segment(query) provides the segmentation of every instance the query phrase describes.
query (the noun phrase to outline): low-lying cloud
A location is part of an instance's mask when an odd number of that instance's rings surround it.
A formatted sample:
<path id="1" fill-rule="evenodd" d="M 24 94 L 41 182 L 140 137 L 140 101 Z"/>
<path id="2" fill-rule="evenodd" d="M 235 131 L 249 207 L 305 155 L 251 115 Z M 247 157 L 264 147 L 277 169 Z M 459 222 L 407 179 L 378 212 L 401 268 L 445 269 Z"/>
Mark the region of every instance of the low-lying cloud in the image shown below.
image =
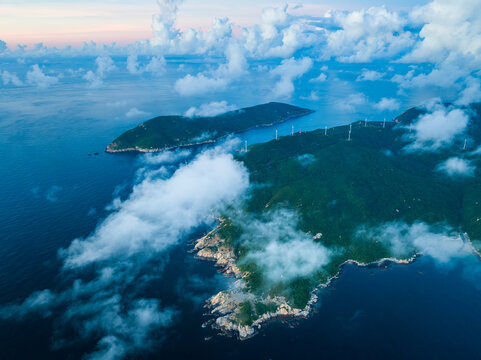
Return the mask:
<path id="1" fill-rule="evenodd" d="M 357 232 L 357 236 L 379 241 L 389 247 L 395 257 L 409 256 L 416 252 L 431 257 L 440 263 L 447 264 L 451 259 L 464 257 L 473 253 L 472 247 L 468 244 L 464 242 L 458 231 L 449 226 L 441 224 L 435 226 L 431 226 L 423 222 L 417 222 L 411 225 L 403 222 L 390 222 L 371 228 L 363 228 Z"/>
<path id="2" fill-rule="evenodd" d="M 329 262 L 332 252 L 321 244 L 314 241 L 312 236 L 301 231 L 298 226 L 299 218 L 297 214 L 287 209 L 282 209 L 268 212 L 263 219 L 249 219 L 244 227 L 244 232 L 240 239 L 242 243 L 248 244 L 250 250 L 244 261 L 254 261 L 259 267 L 267 280 L 273 283 L 277 283 L 311 275 Z"/>
<path id="3" fill-rule="evenodd" d="M 186 111 L 185 116 L 190 118 L 197 117 L 211 117 L 215 116 L 231 111 L 237 110 L 239 108 L 234 105 L 229 105 L 226 101 L 214 102 L 216 101 L 204 104 L 199 107 L 191 107 Z"/>
<path id="4" fill-rule="evenodd" d="M 469 122 L 469 116 L 464 110 L 451 107 L 446 107 L 440 104 L 434 104 L 431 112 L 420 116 L 412 126 L 413 134 L 406 134 L 404 138 L 412 142 L 404 148 L 409 151 L 436 151 L 442 148 L 451 146 L 457 137 L 465 132 Z"/>
<path id="5" fill-rule="evenodd" d="M 148 348 L 162 338 L 162 330 L 172 324 L 177 314 L 176 309 L 163 307 L 159 299 L 149 297 L 144 291 L 150 280 L 161 277 L 162 269 L 168 258 L 168 249 L 182 241 L 201 225 L 212 224 L 216 216 L 228 206 L 242 197 L 249 184 L 247 171 L 229 152 L 233 145 L 229 143 L 200 153 L 189 163 L 172 168 L 173 163 L 188 156 L 185 151 L 169 152 L 148 156 L 144 160 L 150 167 L 142 171 L 139 180 L 126 200 L 118 200 L 113 207 L 114 211 L 98 225 L 95 231 L 86 238 L 75 239 L 68 248 L 58 251 L 63 263 L 63 273 L 67 279 L 73 279 L 70 286 L 59 291 L 46 290 L 32 294 L 23 303 L 6 305 L 0 308 L 0 318 L 20 320 L 33 313 L 54 318 L 57 326 L 53 347 L 63 347 L 79 341 L 96 341 L 97 346 L 85 359 L 120 359 Z"/>
<path id="6" fill-rule="evenodd" d="M 470 161 L 466 159 L 455 157 L 448 159 L 439 165 L 436 170 L 445 174 L 452 177 L 469 177 L 473 176 L 476 168 L 472 165 Z"/>

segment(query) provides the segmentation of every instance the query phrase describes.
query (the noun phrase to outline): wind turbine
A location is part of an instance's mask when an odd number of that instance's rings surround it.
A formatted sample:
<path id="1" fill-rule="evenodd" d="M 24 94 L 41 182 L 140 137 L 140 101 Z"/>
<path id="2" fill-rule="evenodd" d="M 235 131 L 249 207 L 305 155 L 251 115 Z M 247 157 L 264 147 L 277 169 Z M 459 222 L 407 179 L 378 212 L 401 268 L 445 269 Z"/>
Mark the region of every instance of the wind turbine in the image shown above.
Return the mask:
<path id="1" fill-rule="evenodd" d="M 352 123 L 349 127 L 349 132 L 348 141 L 351 141 L 351 137 L 352 127 Z"/>

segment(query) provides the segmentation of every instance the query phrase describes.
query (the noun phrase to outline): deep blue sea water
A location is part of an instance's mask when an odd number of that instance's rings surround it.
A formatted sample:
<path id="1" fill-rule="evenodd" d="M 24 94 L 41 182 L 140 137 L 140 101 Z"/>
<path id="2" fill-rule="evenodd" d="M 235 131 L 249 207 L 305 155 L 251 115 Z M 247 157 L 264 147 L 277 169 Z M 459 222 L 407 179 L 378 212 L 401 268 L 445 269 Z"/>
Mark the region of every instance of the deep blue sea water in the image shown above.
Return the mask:
<path id="1" fill-rule="evenodd" d="M 188 251 L 192 246 L 186 241 L 171 250 L 162 278 L 153 284 L 151 295 L 159 297 L 166 306 L 174 305 L 182 311 L 157 348 L 141 356 L 147 359 L 190 359 L 195 358 L 228 359 L 357 358 L 376 359 L 380 358 L 479 359 L 481 338 L 481 303 L 480 262 L 475 258 L 442 268 L 426 257 L 408 266 L 394 265 L 383 268 L 358 268 L 352 265 L 346 266 L 339 280 L 320 292 L 320 304 L 311 319 L 298 321 L 295 325 L 278 322 L 269 325 L 257 336 L 247 341 L 215 335 L 215 330 L 200 327 L 206 319 L 202 301 L 226 286 L 227 280 L 218 274 L 212 263 L 196 260 Z M 106 102 L 107 96 L 118 102 L 128 84 L 120 79 L 116 87 L 109 87 L 94 91 L 77 101 L 75 85 L 63 94 L 65 98 L 55 100 L 46 94 L 27 94 L 18 106 L 23 110 L 15 115 L 11 104 L 22 95 L 20 91 L 2 92 L 3 106 L 0 111 L 0 304 L 23 299 L 36 290 L 55 289 L 63 284 L 57 250 L 67 247 L 74 238 L 87 236 L 107 213 L 105 209 L 117 193 L 128 194 L 139 165 L 139 157 L 132 155 L 113 156 L 102 153 L 105 146 L 120 133 L 138 123 L 140 119 L 128 119 L 116 115 Z M 33 316 L 22 322 L 0 322 L 0 359 L 78 359 L 93 346 L 83 343 L 55 351 L 50 348 L 56 321 Z M 340 115 L 324 104 L 315 104 L 316 114 L 278 126 L 280 136 L 289 134 L 292 125 L 304 131 L 336 125 L 359 119 L 363 114 Z M 159 80 L 159 88 L 136 89 L 147 97 L 144 109 L 153 114 L 181 112 L 188 107 L 162 86 L 164 80 Z M 272 139 L 275 135 L 275 127 L 249 131 L 239 136 L 251 144 Z M 233 95 L 225 95 L 226 99 L 239 105 L 254 105 L 258 94 L 254 92 L 238 99 Z M 308 102 L 298 99 L 295 104 L 309 106 Z M 161 105 L 155 105 L 158 97 L 164 97 Z M 214 336 L 209 342 L 203 338 Z"/>

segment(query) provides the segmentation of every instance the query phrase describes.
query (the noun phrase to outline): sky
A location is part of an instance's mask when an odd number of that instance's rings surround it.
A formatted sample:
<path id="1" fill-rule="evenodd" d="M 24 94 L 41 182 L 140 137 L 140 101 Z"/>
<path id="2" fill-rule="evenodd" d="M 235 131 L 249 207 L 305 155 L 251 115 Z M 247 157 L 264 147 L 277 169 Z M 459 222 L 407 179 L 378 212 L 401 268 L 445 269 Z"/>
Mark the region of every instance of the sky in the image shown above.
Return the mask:
<path id="1" fill-rule="evenodd" d="M 74 1 L 7 0 L 0 0 L 0 38 L 10 46 L 21 44 L 32 45 L 39 42 L 53 46 L 72 44 L 78 45 L 86 41 L 94 41 L 98 43 L 107 43 L 112 42 L 125 43 L 149 38 L 151 34 L 151 18 L 157 7 L 155 0 L 142 0 Z M 210 0 L 200 1 L 186 0 L 180 6 L 178 24 L 180 28 L 196 27 L 205 28 L 210 26 L 214 17 L 227 17 L 241 26 L 252 25 L 260 20 L 262 9 L 269 6 L 281 6 L 288 2 L 271 0 L 256 1 L 252 0 L 239 1 L 235 0 Z M 320 16 L 329 10 L 351 10 L 384 5 L 394 10 L 406 11 L 427 2 L 420 0 L 390 1 L 378 0 L 361 0 L 311 1 L 302 2 L 303 7 L 298 9 L 294 13 Z M 292 7 L 298 6 L 301 2 L 289 2 Z"/>

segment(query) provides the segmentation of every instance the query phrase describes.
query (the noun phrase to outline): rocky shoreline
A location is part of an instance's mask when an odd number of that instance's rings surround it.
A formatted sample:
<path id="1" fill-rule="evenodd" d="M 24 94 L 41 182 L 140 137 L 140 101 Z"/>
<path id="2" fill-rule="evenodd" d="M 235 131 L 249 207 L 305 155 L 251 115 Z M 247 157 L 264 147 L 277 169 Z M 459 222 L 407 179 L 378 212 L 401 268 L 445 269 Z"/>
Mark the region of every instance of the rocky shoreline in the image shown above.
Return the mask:
<path id="1" fill-rule="evenodd" d="M 205 140 L 207 141 L 185 144 L 172 147 L 158 148 L 147 149 L 138 147 L 133 148 L 119 149 L 113 149 L 111 144 L 108 145 L 105 151 L 107 153 L 113 154 L 118 153 L 154 153 L 164 151 L 169 151 L 181 148 L 188 148 L 210 144 L 216 143 L 218 140 Z"/>
<path id="2" fill-rule="evenodd" d="M 408 259 L 384 258 L 372 263 L 365 264 L 350 259 L 341 265 L 337 274 L 329 278 L 327 282 L 316 287 L 311 293 L 311 297 L 304 309 L 295 308 L 288 304 L 285 298 L 280 296 L 273 297 L 269 296 L 261 299 L 245 291 L 246 287 L 244 279 L 248 274 L 242 273 L 237 266 L 233 250 L 226 245 L 224 240 L 216 234 L 217 228 L 195 242 L 194 251 L 197 258 L 214 262 L 220 268 L 223 273 L 236 279 L 233 286 L 229 289 L 220 292 L 206 301 L 205 307 L 209 310 L 209 315 L 214 316 L 216 320 L 212 320 L 203 325 L 210 325 L 225 334 L 233 334 L 241 340 L 245 340 L 255 336 L 265 323 L 278 319 L 304 319 L 308 318 L 318 300 L 317 294 L 320 289 L 329 287 L 333 281 L 340 277 L 345 265 L 352 264 L 360 267 L 381 266 L 385 264 L 409 264 L 415 261 L 421 254 L 416 254 Z M 241 304 L 246 301 L 254 301 L 275 306 L 276 311 L 270 311 L 263 314 L 249 325 L 242 325 L 238 320 Z"/>

